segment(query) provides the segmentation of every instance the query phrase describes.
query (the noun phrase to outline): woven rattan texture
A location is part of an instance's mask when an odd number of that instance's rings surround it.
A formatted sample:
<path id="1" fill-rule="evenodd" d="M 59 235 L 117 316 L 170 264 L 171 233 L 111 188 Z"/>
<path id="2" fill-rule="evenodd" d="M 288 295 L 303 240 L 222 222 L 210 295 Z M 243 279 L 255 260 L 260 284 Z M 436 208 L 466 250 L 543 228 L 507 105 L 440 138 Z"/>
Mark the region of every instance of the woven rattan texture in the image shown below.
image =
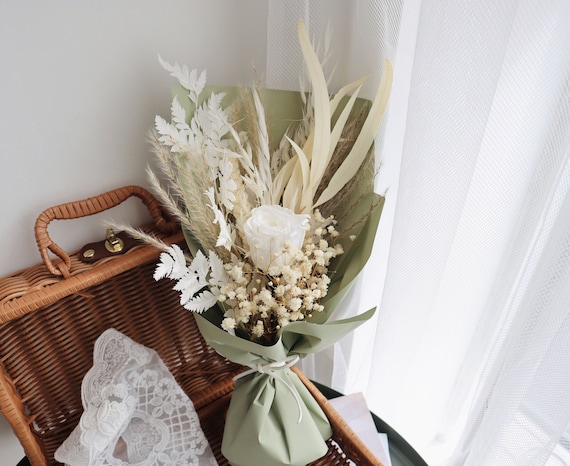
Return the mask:
<path id="1" fill-rule="evenodd" d="M 144 345 L 155 349 L 175 376 L 179 375 L 180 382 L 198 409 L 214 398 L 230 391 L 233 387 L 231 378 L 238 368 L 230 364 L 207 346 L 198 331 L 192 315 L 179 305 L 178 297 L 167 281 L 155 283 L 152 278 L 153 262 L 131 270 L 85 290 L 89 295 L 71 295 L 0 327 L 0 352 L 5 370 L 24 402 L 23 409 L 33 420 L 32 431 L 49 463 L 53 463 L 53 453 L 76 425 L 82 412 L 80 389 L 82 378 L 91 366 L 94 341 L 105 329 L 115 328 Z"/>

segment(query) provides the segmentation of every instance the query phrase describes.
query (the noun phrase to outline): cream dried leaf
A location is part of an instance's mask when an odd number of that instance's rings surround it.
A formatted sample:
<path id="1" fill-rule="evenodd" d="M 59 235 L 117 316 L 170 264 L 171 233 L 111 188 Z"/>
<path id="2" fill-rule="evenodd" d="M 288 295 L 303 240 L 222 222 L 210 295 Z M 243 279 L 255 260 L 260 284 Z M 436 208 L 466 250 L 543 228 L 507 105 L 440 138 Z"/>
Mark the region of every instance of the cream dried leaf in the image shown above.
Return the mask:
<path id="1" fill-rule="evenodd" d="M 187 272 L 186 260 L 183 252 L 178 245 L 175 244 L 169 247 L 167 251 L 160 254 L 160 261 L 155 270 L 153 277 L 156 281 L 165 278 L 169 278 L 175 280 L 181 279 Z"/>
<path id="2" fill-rule="evenodd" d="M 211 272 L 209 282 L 210 286 L 217 287 L 222 287 L 227 282 L 228 278 L 225 270 L 223 261 L 212 251 L 209 251 L 209 263 Z"/>
<path id="3" fill-rule="evenodd" d="M 171 147 L 171 152 L 183 152 L 188 145 L 188 138 L 179 132 L 175 127 L 160 116 L 155 116 L 155 127 L 157 132 L 160 136 L 157 140 L 166 146 Z"/>
<path id="4" fill-rule="evenodd" d="M 182 305 L 186 307 L 186 303 L 192 300 L 195 295 L 201 290 L 208 285 L 207 278 L 209 270 L 209 264 L 208 260 L 201 251 L 198 251 L 192 263 L 187 268 L 187 273 L 179 279 L 174 287 L 175 290 L 180 292 L 180 301 Z"/>
<path id="5" fill-rule="evenodd" d="M 181 66 L 176 62 L 173 66 L 164 60 L 159 56 L 158 58 L 161 65 L 165 69 L 175 78 L 179 81 L 180 85 L 189 91 L 189 98 L 196 104 L 199 95 L 202 91 L 206 83 L 206 70 L 203 70 L 198 77 L 197 70 L 194 69 L 190 71 L 185 65 Z"/>
<path id="6" fill-rule="evenodd" d="M 210 201 L 209 205 L 212 210 L 214 214 L 214 218 L 213 223 L 219 225 L 220 231 L 216 243 L 216 247 L 223 247 L 230 251 L 233 243 L 231 231 L 229 226 L 227 223 L 222 211 L 218 207 L 215 200 L 214 188 L 210 187 L 204 194 L 207 196 Z"/>
<path id="7" fill-rule="evenodd" d="M 183 304 L 186 309 L 194 312 L 201 313 L 209 309 L 214 306 L 217 302 L 217 296 L 209 290 L 205 290 Z"/>

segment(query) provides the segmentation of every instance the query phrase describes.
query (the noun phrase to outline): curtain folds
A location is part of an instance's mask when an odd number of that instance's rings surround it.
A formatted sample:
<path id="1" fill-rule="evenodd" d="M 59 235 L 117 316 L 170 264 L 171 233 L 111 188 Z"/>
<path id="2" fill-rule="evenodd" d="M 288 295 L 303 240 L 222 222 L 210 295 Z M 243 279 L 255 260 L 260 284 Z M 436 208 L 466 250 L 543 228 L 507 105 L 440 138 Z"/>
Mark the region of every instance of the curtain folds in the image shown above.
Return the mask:
<path id="1" fill-rule="evenodd" d="M 562 0 L 524 0 L 464 2 L 440 1 L 271 1 L 269 8 L 267 86 L 298 89 L 302 62 L 294 34 L 298 18 L 303 18 L 315 40 L 322 37 L 330 20 L 333 33 L 328 64 L 334 71 L 331 88 L 372 72 L 371 82 L 377 82 L 384 57 L 390 57 L 395 64 L 395 82 L 387 117 L 376 146 L 383 165 L 377 188 L 388 195 L 373 257 L 346 306 L 345 314 L 355 314 L 378 304 L 377 318 L 329 350 L 304 363 L 304 370 L 319 381 L 345 392 L 364 391 L 371 409 L 392 425 L 432 464 L 467 465 L 554 465 L 570 463 L 565 432 L 570 420 L 570 256 L 570 32 L 570 4 Z"/>

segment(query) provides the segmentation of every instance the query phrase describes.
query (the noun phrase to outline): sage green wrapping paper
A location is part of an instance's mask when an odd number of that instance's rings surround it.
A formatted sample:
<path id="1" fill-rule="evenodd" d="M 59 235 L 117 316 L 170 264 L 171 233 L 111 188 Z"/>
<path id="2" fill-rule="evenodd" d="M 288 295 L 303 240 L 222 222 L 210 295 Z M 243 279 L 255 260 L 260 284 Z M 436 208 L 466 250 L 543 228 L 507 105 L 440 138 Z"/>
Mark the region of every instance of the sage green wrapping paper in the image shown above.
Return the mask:
<path id="1" fill-rule="evenodd" d="M 226 420 L 222 443 L 222 453 L 233 466 L 302 466 L 325 455 L 328 449 L 326 442 L 332 435 L 330 424 L 319 405 L 296 375 L 287 368 L 274 371 L 270 374 L 255 372 L 238 379 L 232 397 Z M 351 318 L 335 321 L 330 318 L 343 299 L 370 256 L 385 198 L 372 192 L 362 192 L 357 203 L 335 217 L 343 216 L 343 225 L 354 225 L 347 231 L 343 231 L 342 244 L 345 252 L 334 260 L 329 269 L 331 280 L 328 293 L 321 301 L 325 309 L 308 320 L 293 322 L 282 328 L 274 346 L 264 346 L 230 334 L 220 328 L 224 310 L 218 305 L 202 314 L 194 314 L 200 330 L 207 343 L 229 360 L 244 366 L 244 370 L 273 362 L 285 361 L 290 356 L 304 357 L 322 350 L 331 345 L 372 317 L 375 308 Z M 273 149 L 286 130 L 302 117 L 302 100 L 298 92 L 263 90 L 264 105 L 272 123 L 270 139 Z M 190 118 L 195 108 L 183 90 L 179 88 L 174 93 Z M 225 92 L 229 101 L 235 99 L 239 90 L 235 88 L 209 88 L 207 92 Z M 200 249 L 200 244 L 186 231 L 186 241 L 193 255 Z M 363 182 L 363 189 L 371 191 L 370 184 Z M 355 241 L 348 239 L 351 234 L 357 235 Z M 370 150 L 369 161 L 373 160 L 373 149 Z M 361 222 L 364 215 L 368 220 Z M 299 409 L 302 417 L 299 423 Z"/>
<path id="2" fill-rule="evenodd" d="M 304 465 L 323 456 L 328 451 L 325 441 L 333 435 L 328 421 L 318 404 L 295 374 L 289 369 L 277 370 L 271 375 L 263 373 L 253 373 L 237 380 L 227 415 L 222 444 L 222 453 L 233 466 L 255 466 Z M 230 335 L 200 315 L 195 315 L 201 332 L 208 344 L 231 361 L 250 367 L 275 361 L 282 361 L 292 354 L 302 357 L 325 348 L 354 329 L 373 315 L 374 308 L 367 312 L 353 318 L 322 324 L 306 322 L 294 322 L 284 327 L 280 340 L 272 346 L 264 346 Z M 287 342 L 293 343 L 293 347 L 287 347 Z M 292 394 L 292 390 L 296 392 L 297 398 Z M 298 423 L 300 409 L 302 414 Z"/>
<path id="3" fill-rule="evenodd" d="M 328 421 L 320 408 L 294 373 L 287 369 L 280 377 L 297 391 L 301 399 L 302 413 L 302 422 L 297 425 L 297 414 L 296 401 L 285 386 L 271 377 L 258 374 L 251 380 L 238 380 L 231 400 L 230 409 L 233 414 L 227 419 L 222 445 L 222 453 L 231 459 L 231 464 L 237 466 L 290 464 L 303 465 L 326 454 L 327 446 L 322 440 L 331 437 L 331 430 Z M 251 404 L 246 404 L 246 400 L 253 400 Z M 252 433 L 256 433 L 257 437 L 252 439 Z M 250 447 L 255 441 L 255 448 Z"/>

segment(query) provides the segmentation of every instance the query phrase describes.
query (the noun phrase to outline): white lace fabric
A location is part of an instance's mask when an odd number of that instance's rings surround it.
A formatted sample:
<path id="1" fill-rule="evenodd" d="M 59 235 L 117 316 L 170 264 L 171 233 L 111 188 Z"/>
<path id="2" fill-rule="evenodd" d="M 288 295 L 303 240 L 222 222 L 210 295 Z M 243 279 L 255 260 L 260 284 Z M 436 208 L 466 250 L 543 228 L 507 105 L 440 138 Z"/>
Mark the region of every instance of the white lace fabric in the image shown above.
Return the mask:
<path id="1" fill-rule="evenodd" d="M 108 465 L 167 466 L 181 465 L 204 466 L 218 465 L 201 428 L 197 414 L 191 401 L 183 391 L 156 352 L 135 342 L 116 330 L 110 329 L 102 334 L 95 344 L 93 366 L 85 376 L 82 385 L 82 399 L 84 410 L 79 424 L 55 453 L 56 460 L 70 466 L 104 466 Z"/>

